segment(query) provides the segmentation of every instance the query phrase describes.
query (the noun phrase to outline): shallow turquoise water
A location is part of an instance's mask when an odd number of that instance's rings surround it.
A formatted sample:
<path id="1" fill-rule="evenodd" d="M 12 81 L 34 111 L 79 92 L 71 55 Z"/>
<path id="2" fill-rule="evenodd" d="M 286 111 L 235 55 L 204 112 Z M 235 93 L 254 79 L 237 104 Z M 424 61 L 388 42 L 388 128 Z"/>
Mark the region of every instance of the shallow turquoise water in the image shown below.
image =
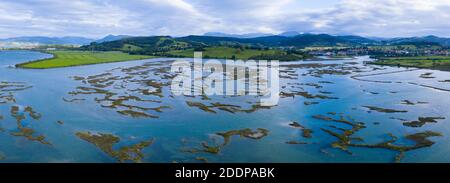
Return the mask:
<path id="1" fill-rule="evenodd" d="M 9 66 L 17 63 L 49 57 L 51 55 L 26 51 L 1 51 L 0 56 L 0 81 L 21 82 L 33 87 L 25 90 L 14 92 L 15 101 L 0 105 L 0 113 L 4 118 L 0 123 L 4 131 L 0 133 L 0 151 L 4 158 L 1 162 L 115 162 L 117 161 L 92 144 L 77 137 L 75 132 L 109 133 L 122 139 L 114 148 L 133 144 L 143 140 L 153 139 L 155 143 L 143 150 L 144 162 L 198 162 L 196 158 L 203 157 L 213 162 L 392 162 L 397 152 L 385 149 L 375 149 L 350 147 L 351 154 L 330 146 L 337 139 L 322 131 L 330 122 L 313 119 L 313 115 L 335 112 L 351 116 L 358 121 L 364 122 L 367 128 L 358 131 L 355 136 L 364 137 L 364 143 L 377 143 L 388 139 L 387 133 L 391 133 L 399 137 L 428 130 L 442 133 L 443 137 L 433 137 L 428 139 L 436 142 L 433 146 L 406 152 L 402 162 L 450 162 L 450 141 L 449 112 L 450 92 L 409 84 L 412 82 L 450 90 L 450 84 L 437 81 L 450 79 L 449 72 L 421 70 L 363 77 L 375 81 L 390 81 L 390 83 L 371 82 L 355 80 L 350 76 L 406 70 L 406 68 L 378 67 L 382 70 L 373 70 L 372 66 L 364 66 L 362 62 L 370 59 L 362 56 L 352 60 L 307 61 L 306 63 L 342 64 L 364 68 L 364 72 L 355 72 L 345 75 L 323 75 L 321 79 L 310 75 L 301 76 L 312 68 L 292 68 L 299 76 L 293 79 L 282 79 L 281 84 L 288 89 L 294 86 L 292 82 L 305 83 L 317 83 L 330 80 L 333 84 L 321 84 L 322 89 L 303 85 L 304 90 L 316 94 L 320 91 L 334 92 L 329 95 L 340 99 L 306 99 L 300 96 L 282 98 L 278 106 L 268 109 L 261 109 L 251 113 L 230 113 L 218 110 L 216 114 L 208 113 L 197 108 L 188 106 L 185 101 L 200 100 L 182 96 L 168 97 L 170 93 L 166 87 L 162 103 L 171 107 L 158 114 L 159 118 L 135 118 L 119 114 L 113 109 L 103 107 L 94 101 L 96 96 L 77 96 L 72 98 L 83 98 L 87 100 L 76 102 L 66 102 L 62 99 L 72 97 L 68 93 L 83 85 L 80 81 L 74 80 L 71 76 L 80 76 L 85 77 L 104 73 L 113 69 L 140 66 L 146 63 L 160 63 L 166 67 L 174 59 L 166 58 L 56 69 L 40 70 L 16 69 Z M 204 153 L 188 153 L 182 149 L 201 148 L 202 141 L 215 142 L 211 139 L 223 140 L 214 133 L 246 128 L 254 129 L 261 128 L 269 130 L 269 135 L 258 140 L 233 136 L 230 143 L 217 154 Z M 31 107 L 43 116 L 39 120 L 25 119 L 21 124 L 35 130 L 36 135 L 44 135 L 51 146 L 19 136 L 10 135 L 18 130 L 17 122 L 10 114 L 11 106 Z M 415 120 L 421 116 L 440 116 L 448 118 L 419 128 L 404 127 L 401 122 L 391 117 Z M 296 121 L 314 131 L 312 139 L 304 139 L 300 130 L 290 127 L 290 121 Z M 393 109 L 407 110 L 407 113 L 391 113 L 370 112 L 361 106 L 375 106 Z M 245 106 L 245 100 L 239 98 L 218 96 L 212 97 L 212 101 L 229 102 Z M 428 104 L 407 105 L 401 104 L 401 100 L 421 101 Z M 426 79 L 418 77 L 425 72 L 432 72 L 436 78 Z M 292 140 L 309 142 L 311 144 L 293 145 L 285 143 Z M 318 101 L 317 105 L 305 105 L 304 101 Z M 412 143 L 401 138 L 398 143 Z M 283 62 L 281 71 L 287 66 Z M 347 64 L 356 61 L 357 65 Z M 58 124 L 61 119 L 64 123 Z M 149 77 L 153 77 L 150 71 Z"/>

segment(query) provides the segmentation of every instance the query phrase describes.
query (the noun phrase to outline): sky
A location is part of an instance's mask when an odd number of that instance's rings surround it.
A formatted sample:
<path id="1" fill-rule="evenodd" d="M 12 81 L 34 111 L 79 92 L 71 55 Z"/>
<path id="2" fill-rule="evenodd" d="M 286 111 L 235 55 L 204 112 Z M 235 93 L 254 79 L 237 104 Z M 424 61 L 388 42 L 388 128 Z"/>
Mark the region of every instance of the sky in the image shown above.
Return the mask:
<path id="1" fill-rule="evenodd" d="M 79 36 L 91 38 L 100 38 L 109 34 L 142 36 L 161 35 L 181 36 L 190 35 L 200 35 L 207 32 L 219 32 L 239 34 L 250 33 L 271 33 L 275 34 L 287 31 L 292 31 L 316 33 L 326 33 L 336 35 L 355 35 L 375 37 L 403 37 L 433 35 L 445 37 L 450 37 L 450 0 L 302 0 L 203 0 L 73 0 L 69 1 L 55 0 L 0 0 L 0 38 L 23 36 L 50 36 L 54 37 L 71 36 Z"/>

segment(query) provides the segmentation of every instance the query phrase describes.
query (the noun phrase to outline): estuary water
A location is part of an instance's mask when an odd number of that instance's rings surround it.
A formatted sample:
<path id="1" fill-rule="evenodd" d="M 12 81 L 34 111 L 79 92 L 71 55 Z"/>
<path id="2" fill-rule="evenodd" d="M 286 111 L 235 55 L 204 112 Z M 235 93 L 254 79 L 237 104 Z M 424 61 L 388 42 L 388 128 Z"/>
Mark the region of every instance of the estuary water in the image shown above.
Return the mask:
<path id="1" fill-rule="evenodd" d="M 166 58 L 43 70 L 19 69 L 11 66 L 18 63 L 51 57 L 47 54 L 28 51 L 0 51 L 0 162 L 160 162 L 272 162 L 276 163 L 381 162 L 450 162 L 450 90 L 450 72 L 441 71 L 377 66 L 364 64 L 371 60 L 368 56 L 345 59 L 326 59 L 280 63 L 280 76 L 281 98 L 278 105 L 268 108 L 258 106 L 254 97 L 212 96 L 175 96 L 171 94 L 169 83 L 175 74 L 170 72 L 170 64 L 176 59 Z"/>

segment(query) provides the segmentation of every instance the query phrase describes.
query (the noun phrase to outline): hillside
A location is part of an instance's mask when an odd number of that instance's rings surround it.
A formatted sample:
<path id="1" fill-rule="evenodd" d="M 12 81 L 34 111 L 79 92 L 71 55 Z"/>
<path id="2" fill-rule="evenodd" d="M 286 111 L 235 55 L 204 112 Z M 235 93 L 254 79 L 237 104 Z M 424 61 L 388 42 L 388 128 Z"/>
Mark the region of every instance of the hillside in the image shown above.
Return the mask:
<path id="1" fill-rule="evenodd" d="M 189 36 L 176 38 L 168 36 L 134 37 L 128 37 L 118 40 L 100 43 L 95 43 L 81 47 L 81 50 L 98 51 L 120 51 L 136 55 L 146 55 L 176 57 L 190 57 L 194 51 L 202 51 L 206 52 L 205 56 L 213 58 L 264 59 L 293 60 L 309 57 L 303 53 L 299 53 L 293 54 L 293 51 L 298 51 L 304 48 L 325 47 L 357 47 L 376 46 L 396 48 L 405 45 L 418 48 L 432 48 L 441 49 L 443 45 L 450 44 L 448 39 L 433 36 L 406 38 L 399 38 L 380 40 L 376 40 L 354 35 L 342 36 L 337 36 L 325 34 L 300 34 L 292 37 L 276 35 L 260 37 L 250 38 L 222 37 L 218 36 Z M 267 53 L 263 50 L 280 50 L 276 53 Z M 286 35 L 295 35 L 295 33 L 286 33 Z M 223 53 L 217 54 L 222 51 Z M 245 54 L 252 53 L 249 55 Z"/>
<path id="2" fill-rule="evenodd" d="M 278 60 L 287 61 L 298 60 L 311 57 L 309 55 L 297 50 L 307 47 L 322 46 L 332 47 L 335 46 L 362 46 L 372 44 L 376 44 L 379 42 L 356 36 L 335 36 L 324 34 L 298 34 L 300 35 L 290 37 L 276 35 L 260 37 L 250 38 L 222 37 L 218 36 L 190 36 L 175 38 L 167 36 L 137 37 L 129 37 L 118 40 L 98 43 L 94 42 L 89 45 L 79 48 L 85 51 L 120 51 L 136 55 L 148 55 L 170 57 L 192 57 L 194 51 L 203 51 L 206 58 L 224 58 L 247 59 L 257 59 Z M 295 35 L 293 32 L 288 35 Z"/>
<path id="3" fill-rule="evenodd" d="M 189 36 L 177 38 L 173 38 L 168 36 L 138 37 L 126 38 L 114 41 L 99 43 L 93 43 L 90 45 L 82 48 L 87 50 L 92 49 L 103 51 L 129 51 L 124 47 L 131 46 L 136 49 L 130 51 L 136 51 L 139 48 L 146 51 L 155 52 L 168 51 L 174 49 L 185 49 L 216 46 L 245 46 L 262 48 L 263 47 L 290 47 L 301 48 L 315 46 L 357 46 L 378 43 L 376 41 L 361 37 L 355 36 L 335 36 L 324 34 L 302 34 L 293 37 L 279 36 L 270 36 L 251 38 L 218 37 L 214 36 Z"/>
<path id="4" fill-rule="evenodd" d="M 97 40 L 94 41 L 97 43 L 101 43 L 114 41 L 123 39 L 127 38 L 131 38 L 133 36 L 123 35 L 109 35 L 101 39 Z"/>
<path id="5" fill-rule="evenodd" d="M 449 47 L 450 45 L 450 38 L 443 38 L 435 36 L 427 36 L 423 37 L 419 37 L 401 38 L 394 38 L 383 42 L 387 43 L 385 44 L 390 44 L 394 45 L 410 43 L 420 44 L 424 45 L 425 44 L 437 44 L 442 46 Z"/>

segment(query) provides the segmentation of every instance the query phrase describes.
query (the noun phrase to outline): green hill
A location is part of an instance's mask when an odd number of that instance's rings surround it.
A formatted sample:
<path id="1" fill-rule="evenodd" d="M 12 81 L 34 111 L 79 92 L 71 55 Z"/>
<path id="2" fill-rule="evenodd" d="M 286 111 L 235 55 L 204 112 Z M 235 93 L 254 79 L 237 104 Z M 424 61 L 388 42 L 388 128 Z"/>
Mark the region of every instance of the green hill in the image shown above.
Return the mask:
<path id="1" fill-rule="evenodd" d="M 120 51 L 129 53 L 135 55 L 146 55 L 174 57 L 192 57 L 194 51 L 205 51 L 204 56 L 211 58 L 229 58 L 246 59 L 263 58 L 283 60 L 297 60 L 308 56 L 298 52 L 294 54 L 290 51 L 312 46 L 356 46 L 370 44 L 375 44 L 376 41 L 356 36 L 335 36 L 324 34 L 302 34 L 294 37 L 276 36 L 271 36 L 252 38 L 212 37 L 214 36 L 189 36 L 177 38 L 166 36 L 138 37 L 126 38 L 114 41 L 99 43 L 92 43 L 89 45 L 81 47 L 81 50 L 108 51 Z"/>

